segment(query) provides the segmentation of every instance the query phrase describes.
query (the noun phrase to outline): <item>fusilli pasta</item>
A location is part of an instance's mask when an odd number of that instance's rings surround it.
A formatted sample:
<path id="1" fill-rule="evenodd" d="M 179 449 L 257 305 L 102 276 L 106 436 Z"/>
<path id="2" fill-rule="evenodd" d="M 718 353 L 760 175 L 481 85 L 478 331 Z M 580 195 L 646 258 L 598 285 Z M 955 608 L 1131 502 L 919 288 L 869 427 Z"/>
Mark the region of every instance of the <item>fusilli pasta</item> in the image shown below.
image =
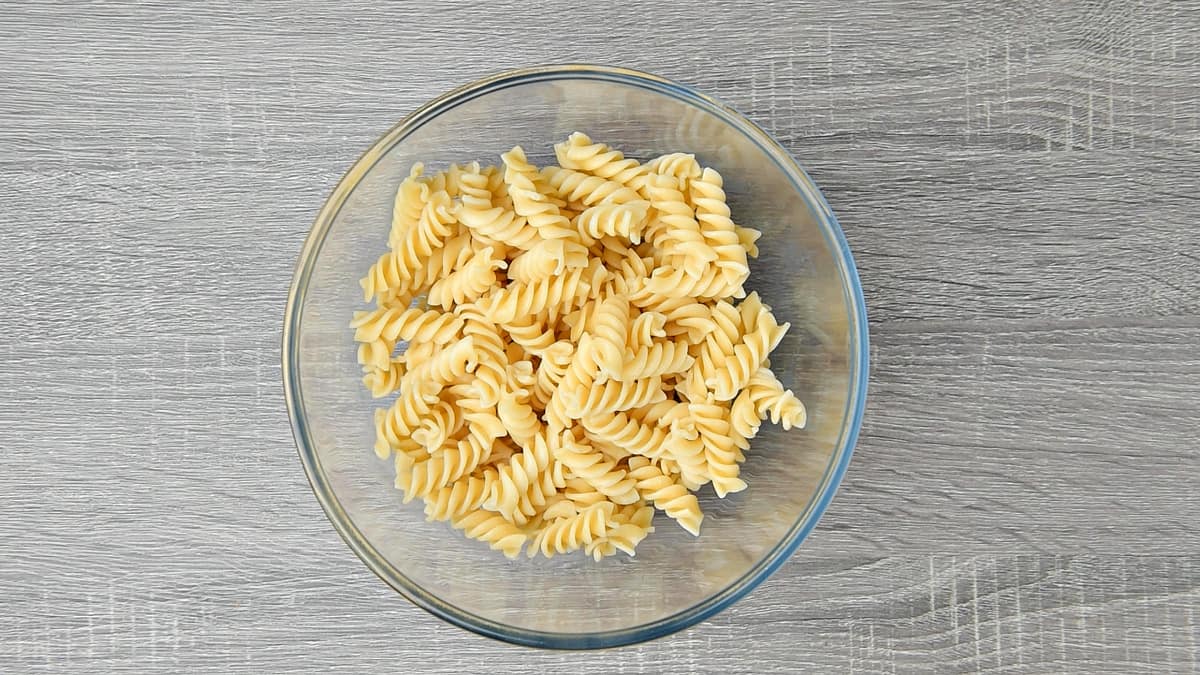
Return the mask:
<path id="1" fill-rule="evenodd" d="M 373 310 L 355 312 L 350 322 L 367 392 L 377 399 L 398 392 L 391 404 L 374 411 L 375 453 L 395 465 L 395 482 L 405 501 L 423 499 L 426 519 L 442 521 L 513 559 L 523 550 L 548 557 L 579 550 L 598 560 L 620 552 L 630 556 L 651 531 L 656 508 L 697 536 L 704 518 L 695 492 L 710 482 L 719 498 L 745 489 L 740 465 L 764 419 L 788 429 L 805 426 L 805 406 L 776 379 L 767 357 L 788 330 L 754 292 L 747 295 L 748 259 L 757 256 L 759 232 L 733 222 L 721 175 L 686 153 L 668 153 L 643 164 L 579 132 L 553 147 L 559 166 L 535 167 L 519 146 L 503 154 L 498 167 L 466 162 L 428 175 L 419 163 L 401 182 L 395 196 L 386 251 L 359 282 Z"/>

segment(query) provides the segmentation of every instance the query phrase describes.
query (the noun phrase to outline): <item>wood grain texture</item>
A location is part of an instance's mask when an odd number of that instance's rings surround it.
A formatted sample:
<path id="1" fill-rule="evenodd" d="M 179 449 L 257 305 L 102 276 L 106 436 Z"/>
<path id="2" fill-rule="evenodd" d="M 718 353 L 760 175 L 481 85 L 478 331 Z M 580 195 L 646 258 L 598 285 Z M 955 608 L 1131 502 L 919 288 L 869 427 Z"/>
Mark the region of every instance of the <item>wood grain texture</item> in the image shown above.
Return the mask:
<path id="1" fill-rule="evenodd" d="M 597 672 L 997 671 L 1014 672 L 1196 672 L 1200 589 L 1196 438 L 1200 436 L 1200 246 L 1195 176 L 1200 175 L 1200 4 L 1179 2 L 1085 2 L 663 3 L 642 11 L 548 2 L 437 5 L 307 1 L 298 5 L 11 2 L 0 17 L 0 442 L 0 671 L 472 672 L 484 663 L 520 674 L 582 668 Z M 590 654 L 545 653 L 504 646 L 437 623 L 391 592 L 354 559 L 323 518 L 296 460 L 280 391 L 278 331 L 295 255 L 332 183 L 379 133 L 431 96 L 495 70 L 557 60 L 614 63 L 657 72 L 724 99 L 772 132 L 804 163 L 838 212 L 860 267 L 872 321 L 872 389 L 862 439 L 842 492 L 798 557 L 749 597 L 712 621 L 650 645 Z"/>

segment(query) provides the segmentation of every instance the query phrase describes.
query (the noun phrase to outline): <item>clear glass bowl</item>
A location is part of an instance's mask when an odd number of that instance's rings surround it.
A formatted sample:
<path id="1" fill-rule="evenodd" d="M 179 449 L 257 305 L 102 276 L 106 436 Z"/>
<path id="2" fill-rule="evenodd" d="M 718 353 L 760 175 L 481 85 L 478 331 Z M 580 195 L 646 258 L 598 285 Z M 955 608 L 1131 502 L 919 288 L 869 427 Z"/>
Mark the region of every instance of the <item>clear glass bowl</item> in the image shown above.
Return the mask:
<path id="1" fill-rule="evenodd" d="M 864 407 L 869 357 L 864 302 L 853 261 L 834 216 L 816 186 L 778 143 L 731 108 L 676 83 L 627 69 L 586 66 L 552 66 L 502 73 L 451 92 L 420 108 L 377 141 L 344 176 L 321 211 L 301 254 L 287 306 L 283 336 L 283 373 L 287 403 L 301 459 L 316 496 L 339 533 L 371 570 L 412 602 L 455 625 L 510 642 L 552 648 L 596 648 L 646 641 L 704 620 L 740 598 L 780 567 L 814 526 L 834 494 L 850 458 Z M 385 247 L 394 192 L 414 161 L 433 169 L 473 159 L 495 163 L 500 153 L 519 143 L 539 165 L 553 162 L 552 145 L 577 129 L 643 160 L 668 151 L 690 152 L 722 173 L 735 221 L 762 230 L 761 257 L 753 261 L 750 284 L 792 329 L 771 358 L 775 373 L 809 406 L 808 428 L 784 433 L 768 423 L 754 442 L 742 472 L 750 488 L 720 500 L 705 487 L 700 498 L 706 517 L 698 539 L 659 514 L 656 531 L 639 545 L 636 557 L 615 556 L 597 563 L 581 554 L 510 561 L 440 522 L 426 522 L 418 502 L 404 505 L 393 483 L 393 465 L 374 456 L 372 410 L 380 405 L 362 387 L 349 320 L 353 311 L 365 308 L 358 281 Z"/>

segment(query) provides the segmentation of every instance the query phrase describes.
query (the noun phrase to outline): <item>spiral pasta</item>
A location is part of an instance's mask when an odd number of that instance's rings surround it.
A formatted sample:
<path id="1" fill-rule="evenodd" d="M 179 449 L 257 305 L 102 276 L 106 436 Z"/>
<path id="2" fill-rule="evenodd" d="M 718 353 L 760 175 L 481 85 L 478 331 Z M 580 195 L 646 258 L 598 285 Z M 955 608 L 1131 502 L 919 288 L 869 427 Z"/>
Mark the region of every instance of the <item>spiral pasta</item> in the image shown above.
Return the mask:
<path id="1" fill-rule="evenodd" d="M 504 178 L 516 214 L 525 218 L 538 235 L 544 239 L 567 239 L 574 238 L 575 234 L 568 219 L 561 214 L 557 205 L 545 194 L 536 188 L 540 178 L 537 168 L 528 162 L 523 150 L 518 146 L 501 156 L 505 166 Z"/>
<path id="2" fill-rule="evenodd" d="M 527 535 L 501 516 L 486 510 L 474 510 L 450 519 L 454 528 L 462 530 L 467 537 L 485 542 L 494 550 L 501 551 L 508 559 L 516 558 L 520 553 L 527 539 Z"/>
<path id="3" fill-rule="evenodd" d="M 461 190 L 460 205 L 457 210 L 457 216 L 462 225 L 483 241 L 495 245 L 502 243 L 524 249 L 536 245 L 541 239 L 537 230 L 531 226 L 524 217 L 505 207 L 494 203 L 498 199 L 489 186 L 489 178 L 481 173 L 468 173 L 461 177 Z"/>
<path id="4" fill-rule="evenodd" d="M 668 433 L 661 427 L 642 423 L 620 411 L 610 413 L 591 413 L 583 416 L 581 422 L 587 435 L 594 440 L 620 448 L 630 453 L 658 459 L 667 449 Z"/>
<path id="5" fill-rule="evenodd" d="M 634 557 L 637 545 L 654 530 L 652 523 L 655 509 L 640 501 L 629 505 L 619 506 L 615 509 L 603 535 L 596 537 L 584 546 L 585 553 L 592 556 L 597 562 L 620 551 Z"/>
<path id="6" fill-rule="evenodd" d="M 772 423 L 779 424 L 786 430 L 793 428 L 804 428 L 807 417 L 805 407 L 791 391 L 785 389 L 769 368 L 759 368 L 750 378 L 746 386 L 734 401 L 731 407 L 731 422 L 734 432 L 743 437 L 749 439 L 755 436 L 763 419 L 769 418 Z"/>
<path id="7" fill-rule="evenodd" d="M 557 436 L 552 446 L 554 457 L 576 476 L 586 481 L 616 504 L 630 504 L 638 500 L 635 481 L 627 478 L 625 470 L 616 468 L 616 462 L 608 459 L 600 452 L 576 440 L 570 431 L 565 431 Z"/>
<path id="8" fill-rule="evenodd" d="M 493 321 L 500 323 L 510 323 L 519 316 L 524 316 L 541 311 L 555 309 L 564 313 L 582 304 L 591 288 L 590 284 L 586 277 L 586 270 L 575 269 L 563 275 L 527 284 L 517 282 L 498 290 L 484 299 L 486 310 Z"/>
<path id="9" fill-rule="evenodd" d="M 448 524 L 511 558 L 522 552 L 549 557 L 578 550 L 598 560 L 617 554 L 631 555 L 652 531 L 656 509 L 696 536 L 705 517 L 695 492 L 709 483 L 722 499 L 747 487 L 740 466 L 764 420 L 789 429 L 806 424 L 805 406 L 772 373 L 768 356 L 788 330 L 755 292 L 747 294 L 748 260 L 758 254 L 759 231 L 734 223 L 721 175 L 689 153 L 666 153 L 643 164 L 580 132 L 553 147 L 558 166 L 537 167 L 519 146 L 503 154 L 499 166 L 468 162 L 427 174 L 419 163 L 400 182 L 392 208 L 387 250 L 370 267 L 360 283 L 371 310 L 355 312 L 350 321 L 365 388 L 372 398 L 396 397 L 374 413 L 375 453 L 394 464 L 394 484 L 406 502 L 422 498 L 426 518 Z"/>
<path id="10" fill-rule="evenodd" d="M 698 536 L 704 516 L 700 508 L 697 498 L 684 486 L 671 478 L 646 457 L 634 457 L 629 460 L 630 477 L 635 480 L 638 489 L 646 500 L 650 501 L 691 534 Z"/>
<path id="11" fill-rule="evenodd" d="M 629 240 L 633 243 L 640 243 L 642 230 L 646 223 L 650 202 L 643 200 L 637 200 L 624 203 L 603 203 L 586 209 L 575 219 L 575 226 L 584 243 L 589 245 L 604 237 L 617 237 Z"/>
<path id="12" fill-rule="evenodd" d="M 585 134 L 576 131 L 564 142 L 555 145 L 555 155 L 561 167 L 588 173 L 636 189 L 639 183 L 638 179 L 648 173 L 648 169 L 636 160 L 624 157 L 623 153 L 602 143 L 595 143 Z"/>
<path id="13" fill-rule="evenodd" d="M 689 276 L 700 277 L 706 266 L 718 257 L 702 234 L 693 208 L 689 206 L 679 188 L 679 180 L 672 176 L 653 174 L 648 177 L 642 191 L 657 213 L 656 222 L 647 229 L 647 238 L 668 255 L 673 266 L 686 272 Z"/>
<path id="14" fill-rule="evenodd" d="M 433 305 L 438 305 L 445 311 L 457 304 L 464 304 L 476 300 L 494 286 L 497 278 L 495 270 L 507 268 L 507 263 L 503 260 L 497 260 L 492 256 L 494 248 L 488 246 L 479 251 L 456 271 L 434 283 L 429 291 L 428 302 Z"/>
<path id="15" fill-rule="evenodd" d="M 585 268 L 588 263 L 589 252 L 582 243 L 567 239 L 546 239 L 538 242 L 527 250 L 514 257 L 508 267 L 508 276 L 510 280 L 528 283 L 544 280 L 552 276 L 562 274 L 565 269 Z"/>
<path id="16" fill-rule="evenodd" d="M 536 534 L 531 544 L 530 557 L 539 552 L 547 558 L 577 550 L 604 536 L 607 532 L 614 505 L 610 502 L 601 502 L 585 508 L 576 515 L 552 521 Z"/>

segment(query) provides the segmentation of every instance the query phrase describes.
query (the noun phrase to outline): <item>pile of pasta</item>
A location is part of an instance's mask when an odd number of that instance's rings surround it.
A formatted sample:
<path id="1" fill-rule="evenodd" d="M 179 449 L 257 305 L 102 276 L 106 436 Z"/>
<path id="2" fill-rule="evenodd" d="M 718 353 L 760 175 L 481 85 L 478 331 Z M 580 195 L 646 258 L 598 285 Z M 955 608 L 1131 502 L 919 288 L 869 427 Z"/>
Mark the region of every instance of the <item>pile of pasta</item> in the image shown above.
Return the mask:
<path id="1" fill-rule="evenodd" d="M 392 459 L 405 502 L 421 497 L 429 520 L 448 520 L 453 527 L 512 558 L 528 546 L 528 554 L 551 556 L 581 549 L 598 560 L 619 551 L 630 555 L 649 532 L 657 509 L 697 536 L 704 516 L 694 492 L 709 483 L 720 498 L 747 488 L 739 473 L 749 443 L 765 418 L 788 429 L 805 425 L 805 407 L 771 372 L 768 356 L 788 329 L 746 284 L 759 233 L 731 221 L 720 174 L 679 152 L 641 163 L 579 132 L 554 147 L 558 166 L 535 167 L 519 146 L 501 156 L 501 166 L 455 165 L 430 176 L 416 165 L 396 193 L 388 249 L 360 282 L 375 310 L 355 312 L 352 322 L 365 385 L 376 398 L 399 392 L 391 406 L 375 411 L 376 454 Z"/>

